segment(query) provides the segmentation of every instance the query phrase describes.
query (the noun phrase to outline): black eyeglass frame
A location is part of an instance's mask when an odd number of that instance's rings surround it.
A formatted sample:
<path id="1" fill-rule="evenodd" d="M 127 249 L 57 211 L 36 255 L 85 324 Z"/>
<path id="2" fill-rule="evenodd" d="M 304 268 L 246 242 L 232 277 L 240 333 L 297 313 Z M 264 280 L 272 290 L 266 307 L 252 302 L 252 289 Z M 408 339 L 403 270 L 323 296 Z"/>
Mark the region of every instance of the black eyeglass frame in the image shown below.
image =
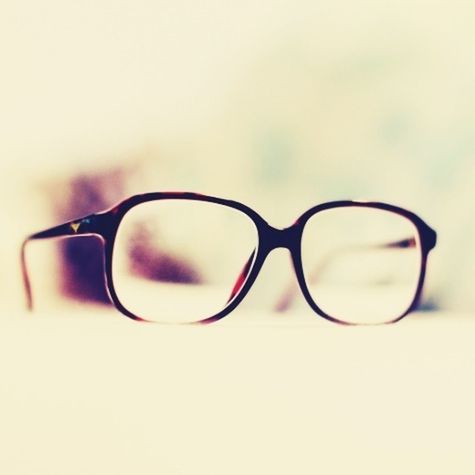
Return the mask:
<path id="1" fill-rule="evenodd" d="M 399 316 L 385 323 L 396 323 L 416 308 L 421 297 L 426 273 L 429 252 L 435 247 L 437 240 L 437 233 L 416 214 L 400 207 L 380 202 L 344 200 L 325 203 L 314 206 L 305 212 L 289 227 L 282 229 L 277 229 L 266 222 L 257 212 L 245 205 L 236 201 L 190 192 L 153 192 L 133 196 L 122 201 L 110 209 L 59 225 L 31 235 L 23 243 L 21 253 L 22 274 L 26 293 L 28 309 L 33 309 L 32 292 L 26 264 L 26 246 L 31 240 L 80 236 L 91 236 L 98 237 L 104 245 L 104 271 L 105 285 L 111 301 L 120 312 L 135 321 L 150 321 L 131 312 L 121 303 L 114 286 L 112 268 L 114 245 L 117 233 L 122 220 L 128 211 L 140 204 L 152 201 L 165 200 L 186 200 L 206 202 L 226 206 L 242 212 L 252 220 L 256 227 L 258 235 L 257 252 L 253 253 L 240 276 L 244 281 L 220 312 L 193 323 L 206 324 L 218 321 L 234 310 L 245 297 L 254 283 L 269 253 L 276 248 L 285 248 L 290 251 L 294 269 L 299 286 L 306 301 L 315 312 L 322 317 L 333 322 L 345 325 L 360 325 L 335 318 L 322 310 L 312 298 L 306 282 L 302 263 L 301 248 L 302 235 L 307 221 L 317 213 L 327 210 L 346 207 L 369 208 L 383 210 L 397 214 L 412 222 L 418 233 L 420 243 L 421 263 L 419 277 L 413 298 L 407 309 Z M 407 242 L 402 241 L 400 247 L 408 247 Z"/>

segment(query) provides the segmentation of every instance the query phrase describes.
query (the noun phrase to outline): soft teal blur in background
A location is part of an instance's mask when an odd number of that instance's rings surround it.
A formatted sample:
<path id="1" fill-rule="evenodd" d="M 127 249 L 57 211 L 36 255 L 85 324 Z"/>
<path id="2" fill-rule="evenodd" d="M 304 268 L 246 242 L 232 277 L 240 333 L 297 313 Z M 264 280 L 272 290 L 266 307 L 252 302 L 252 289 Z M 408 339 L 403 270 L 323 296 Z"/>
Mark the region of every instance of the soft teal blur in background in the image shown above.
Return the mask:
<path id="1" fill-rule="evenodd" d="M 234 198 L 254 207 L 276 225 L 287 225 L 305 208 L 322 201 L 345 198 L 368 198 L 396 203 L 420 213 L 439 233 L 439 245 L 429 268 L 428 296 L 442 308 L 475 310 L 471 279 L 475 272 L 475 219 L 473 211 L 475 175 L 473 126 L 475 117 L 475 6 L 468 0 L 378 2 L 373 0 L 224 2 L 98 0 L 90 2 L 24 0 L 3 5 L 0 20 L 1 81 L 0 96 L 0 193 L 3 225 L 1 258 L 4 274 L 0 277 L 1 295 L 7 307 L 21 302 L 16 253 L 23 234 L 55 223 L 50 202 L 68 193 L 67 180 L 79 173 L 102 173 L 111 168 L 133 170 L 122 194 L 155 190 L 190 190 Z"/>

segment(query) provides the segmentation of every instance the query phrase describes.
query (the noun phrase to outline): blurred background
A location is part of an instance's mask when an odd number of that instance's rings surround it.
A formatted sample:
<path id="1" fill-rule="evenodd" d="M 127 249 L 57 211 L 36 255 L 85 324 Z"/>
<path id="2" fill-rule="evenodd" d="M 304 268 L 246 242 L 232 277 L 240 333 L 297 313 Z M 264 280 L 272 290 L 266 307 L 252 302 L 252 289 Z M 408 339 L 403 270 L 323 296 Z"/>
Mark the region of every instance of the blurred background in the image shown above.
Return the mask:
<path id="1" fill-rule="evenodd" d="M 61 0 L 23 1 L 4 3 L 0 16 L 1 87 L 0 92 L 0 194 L 1 242 L 0 307 L 4 315 L 23 305 L 18 250 L 24 235 L 76 217 L 104 209 L 137 192 L 187 190 L 236 199 L 254 208 L 276 226 L 286 226 L 308 207 L 327 200 L 364 198 L 390 202 L 415 211 L 439 232 L 439 244 L 431 259 L 425 301 L 432 308 L 473 311 L 475 304 L 471 281 L 475 271 L 475 218 L 472 204 L 475 197 L 475 141 L 472 129 L 475 122 L 475 6 L 467 0 L 377 2 L 373 0 L 267 1 L 218 2 L 214 1 L 160 0 L 74 2 Z M 31 249 L 35 295 L 48 296 L 60 294 L 102 301 L 104 296 L 89 276 L 94 274 L 98 249 L 35 242 Z M 85 260 L 90 262 L 89 273 L 82 274 Z"/>

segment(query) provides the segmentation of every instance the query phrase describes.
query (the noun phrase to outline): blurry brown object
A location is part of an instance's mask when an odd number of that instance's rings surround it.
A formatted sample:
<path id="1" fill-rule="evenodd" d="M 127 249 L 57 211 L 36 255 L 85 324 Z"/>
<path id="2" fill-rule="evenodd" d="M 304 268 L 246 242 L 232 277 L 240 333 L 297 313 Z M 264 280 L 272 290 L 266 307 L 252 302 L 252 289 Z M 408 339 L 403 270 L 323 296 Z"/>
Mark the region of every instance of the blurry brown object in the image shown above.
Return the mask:
<path id="1" fill-rule="evenodd" d="M 159 239 L 159 235 L 158 230 L 149 229 L 145 222 L 136 227 L 137 228 L 129 243 L 128 253 L 130 269 L 134 274 L 150 280 L 173 283 L 198 284 L 202 282 L 202 278 L 192 264 L 187 262 L 180 258 L 164 251 L 159 248 L 156 243 Z"/>
<path id="2" fill-rule="evenodd" d="M 139 171 L 137 166 L 122 166 L 104 171 L 80 173 L 65 180 L 47 184 L 55 218 L 59 222 L 68 221 L 109 208 L 125 197 L 130 186 L 131 177 Z M 104 280 L 103 245 L 99 240 L 93 237 L 80 237 L 73 239 L 63 239 L 60 244 L 60 279 L 58 285 L 62 295 L 71 298 L 106 304 L 110 304 Z M 127 250 L 130 269 L 135 275 L 151 280 L 167 282 L 196 284 L 202 282 L 202 278 L 193 265 L 157 247 L 158 230 L 152 230 L 144 223 L 138 223 L 137 230 L 131 237 Z"/>
<path id="3" fill-rule="evenodd" d="M 121 167 L 102 172 L 80 174 L 69 179 L 55 187 L 56 192 L 61 190 L 60 199 L 53 192 L 53 212 L 59 221 L 66 221 L 90 214 L 108 208 L 123 198 L 127 174 L 125 167 Z M 103 256 L 103 249 L 102 244 L 98 239 L 91 237 L 72 239 L 66 239 L 61 242 L 60 249 L 61 254 L 60 261 L 61 275 L 59 285 L 62 295 L 82 300 L 87 300 L 99 303 L 110 304 L 104 281 Z"/>

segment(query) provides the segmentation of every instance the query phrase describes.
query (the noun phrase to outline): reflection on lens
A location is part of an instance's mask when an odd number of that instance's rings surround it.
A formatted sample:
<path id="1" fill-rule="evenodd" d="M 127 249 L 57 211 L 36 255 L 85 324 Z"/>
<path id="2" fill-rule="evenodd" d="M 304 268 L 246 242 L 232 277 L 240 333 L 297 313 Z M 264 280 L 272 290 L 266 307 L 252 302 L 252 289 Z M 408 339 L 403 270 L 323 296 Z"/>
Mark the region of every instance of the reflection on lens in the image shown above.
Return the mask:
<path id="1" fill-rule="evenodd" d="M 248 271 L 257 247 L 257 230 L 254 223 L 247 215 L 233 208 L 213 203 L 188 200 L 177 200 L 169 199 L 143 203 L 129 210 L 120 224 L 115 242 L 112 263 L 112 275 L 114 288 L 122 305 L 136 316 L 152 321 L 169 322 L 188 322 L 199 321 L 214 315 L 224 309 L 244 285 L 248 272 L 243 276 L 243 266 Z"/>
<path id="2" fill-rule="evenodd" d="M 315 303 L 329 316 L 348 323 L 380 323 L 389 322 L 403 315 L 411 305 L 417 289 L 421 265 L 420 239 L 415 225 L 408 219 L 392 212 L 368 207 L 342 207 L 322 211 L 311 217 L 305 226 L 302 238 L 302 263 L 306 282 L 311 296 Z"/>

